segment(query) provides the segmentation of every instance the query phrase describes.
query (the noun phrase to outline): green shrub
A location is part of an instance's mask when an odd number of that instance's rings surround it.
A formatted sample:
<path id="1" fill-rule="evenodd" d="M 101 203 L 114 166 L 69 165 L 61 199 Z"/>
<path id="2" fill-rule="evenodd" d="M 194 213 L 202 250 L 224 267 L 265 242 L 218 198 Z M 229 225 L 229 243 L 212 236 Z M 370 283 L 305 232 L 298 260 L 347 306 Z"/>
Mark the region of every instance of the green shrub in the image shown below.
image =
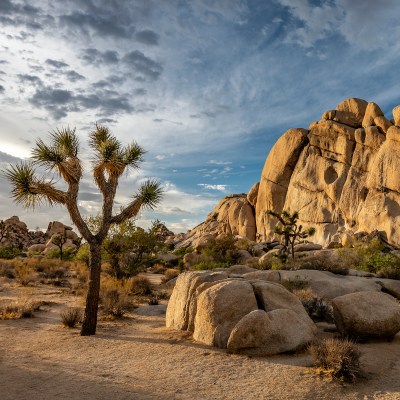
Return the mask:
<path id="1" fill-rule="evenodd" d="M 193 248 L 189 246 L 190 247 L 184 248 L 186 247 L 181 247 L 172 252 L 174 253 L 173 254 L 179 257 L 183 257 L 186 253 L 189 253 L 193 251 Z"/>
<path id="2" fill-rule="evenodd" d="M 22 251 L 21 250 L 17 248 L 7 247 L 0 247 L 0 259 L 12 259 L 14 258 L 22 255 Z"/>
<path id="3" fill-rule="evenodd" d="M 395 279 L 400 279 L 400 257 L 384 252 L 384 245 L 376 238 L 368 242 L 356 242 L 353 249 L 342 249 L 338 250 L 339 259 L 346 267 L 368 272 L 377 273 L 380 277 Z"/>
<path id="4" fill-rule="evenodd" d="M 232 265 L 236 263 L 239 257 L 238 250 L 235 245 L 235 238 L 231 235 L 227 235 L 226 237 L 220 238 L 210 240 L 208 245 L 200 252 L 203 257 L 212 259 L 216 263 L 223 263 L 228 265 L 226 266 Z"/>
<path id="5" fill-rule="evenodd" d="M 210 270 L 218 268 L 227 268 L 231 265 L 229 263 L 225 262 L 202 262 L 198 264 L 196 264 L 193 268 L 196 270 Z"/>
<path id="6" fill-rule="evenodd" d="M 324 339 L 314 343 L 309 346 L 309 352 L 313 359 L 316 367 L 318 368 L 321 373 L 331 376 L 333 378 L 348 382 L 354 381 L 360 375 L 360 352 L 355 344 L 351 340 L 328 339 Z"/>
<path id="7" fill-rule="evenodd" d="M 333 315 L 333 309 L 331 303 L 325 300 L 320 298 L 314 294 L 311 288 L 303 288 L 305 289 L 294 290 L 293 292 L 301 301 L 309 316 L 315 321 L 319 321 L 334 322 Z"/>
<path id="8" fill-rule="evenodd" d="M 75 256 L 75 250 L 70 248 L 66 248 L 64 249 L 63 250 L 63 254 L 62 259 L 65 260 L 73 260 Z M 60 259 L 60 250 L 58 249 L 52 249 L 47 252 L 45 257 L 49 259 Z"/>

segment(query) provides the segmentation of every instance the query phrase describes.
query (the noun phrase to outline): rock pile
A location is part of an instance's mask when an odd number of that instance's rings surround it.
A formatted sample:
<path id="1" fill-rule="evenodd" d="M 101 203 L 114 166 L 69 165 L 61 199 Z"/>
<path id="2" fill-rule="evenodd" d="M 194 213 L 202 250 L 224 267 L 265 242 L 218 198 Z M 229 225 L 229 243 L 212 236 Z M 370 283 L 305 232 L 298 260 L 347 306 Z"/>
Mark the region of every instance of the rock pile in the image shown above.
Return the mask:
<path id="1" fill-rule="evenodd" d="M 328 272 L 312 270 L 290 271 L 257 271 L 245 266 L 238 266 L 214 272 L 185 272 L 179 276 L 168 304 L 166 319 L 166 326 L 173 329 L 186 330 L 193 333 L 193 339 L 208 345 L 227 349 L 231 352 L 255 355 L 270 355 L 300 349 L 313 340 L 317 330 L 298 297 L 289 291 L 280 283 L 299 280 L 307 282 L 309 288 L 318 298 L 331 300 L 333 308 L 333 318 L 338 330 L 342 335 L 351 337 L 357 340 L 380 338 L 391 338 L 400 331 L 400 306 L 394 297 L 382 292 L 391 292 L 387 289 L 392 287 L 392 294 L 400 299 L 400 281 L 384 279 L 336 275 Z"/>
<path id="2" fill-rule="evenodd" d="M 178 277 L 174 290 L 168 304 L 166 320 L 167 327 L 177 329 L 192 331 L 194 339 L 206 344 L 222 348 L 228 348 L 230 352 L 264 355 L 290 351 L 303 347 L 312 340 L 316 331 L 316 326 L 309 317 L 299 299 L 279 284 L 255 279 L 245 279 L 222 272 L 185 272 Z"/>

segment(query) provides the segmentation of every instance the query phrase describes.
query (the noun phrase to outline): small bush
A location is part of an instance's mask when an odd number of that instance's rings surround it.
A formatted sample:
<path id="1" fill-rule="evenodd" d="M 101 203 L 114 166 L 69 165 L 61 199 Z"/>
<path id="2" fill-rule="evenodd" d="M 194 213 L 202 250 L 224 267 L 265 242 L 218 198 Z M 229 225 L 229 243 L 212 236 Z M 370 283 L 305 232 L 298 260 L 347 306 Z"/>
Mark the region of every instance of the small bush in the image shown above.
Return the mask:
<path id="1" fill-rule="evenodd" d="M 210 270 L 218 268 L 228 268 L 230 264 L 231 263 L 223 262 L 202 262 L 197 264 L 192 267 L 196 270 Z"/>
<path id="2" fill-rule="evenodd" d="M 73 249 L 68 247 L 68 248 L 63 249 L 63 254 L 62 259 L 65 260 L 73 260 L 75 256 L 76 251 Z M 60 259 L 60 250 L 58 249 L 52 249 L 47 252 L 45 257 L 49 259 Z"/>
<path id="3" fill-rule="evenodd" d="M 22 252 L 21 250 L 17 248 L 7 247 L 0 247 L 0 259 L 12 259 L 16 257 L 21 256 Z"/>
<path id="4" fill-rule="evenodd" d="M 72 328 L 76 326 L 80 321 L 81 323 L 82 315 L 81 311 L 79 308 L 73 307 L 69 307 L 61 313 L 61 318 L 62 322 L 65 327 Z"/>
<path id="5" fill-rule="evenodd" d="M 34 272 L 30 266 L 25 262 L 21 262 L 15 265 L 14 273 L 17 280 L 21 285 L 26 286 L 34 280 L 35 276 Z"/>
<path id="6" fill-rule="evenodd" d="M 309 285 L 309 281 L 306 279 L 302 279 L 298 276 L 294 276 L 296 277 L 293 279 L 286 279 L 282 280 L 281 284 L 287 289 L 291 292 L 293 292 L 296 290 L 301 290 L 307 288 Z"/>
<path id="7" fill-rule="evenodd" d="M 328 339 L 324 339 L 314 343 L 309 346 L 309 352 L 314 361 L 315 365 L 321 373 L 328 375 L 336 379 L 347 382 L 352 382 L 357 378 L 360 373 L 360 358 L 361 354 L 357 346 L 351 340 Z"/>
<path id="8" fill-rule="evenodd" d="M 21 295 L 16 301 L 9 301 L 4 303 L 0 305 L 0 320 L 6 320 L 26 318 L 30 318 L 34 317 L 34 311 L 39 310 L 40 303 L 34 302 L 31 298 L 30 294 Z"/>
<path id="9" fill-rule="evenodd" d="M 209 258 L 216 263 L 222 263 L 228 266 L 235 264 L 238 260 L 239 256 L 238 250 L 235 245 L 235 238 L 231 235 L 227 235 L 226 237 L 220 238 L 210 240 L 207 246 L 201 251 L 201 255 Z"/>
<path id="10" fill-rule="evenodd" d="M 175 269 L 167 269 L 164 274 L 164 279 L 162 279 L 166 282 L 177 277 L 179 275 L 179 271 Z"/>
<path id="11" fill-rule="evenodd" d="M 148 300 L 148 304 L 151 305 L 159 305 L 159 301 L 157 296 L 153 296 Z"/>
<path id="12" fill-rule="evenodd" d="M 145 296 L 147 295 L 151 295 L 153 291 L 152 290 L 152 286 L 150 282 L 146 277 L 137 276 L 130 279 L 130 291 L 132 294 Z"/>
<path id="13" fill-rule="evenodd" d="M 105 277 L 102 281 L 100 291 L 100 295 L 104 313 L 113 317 L 120 318 L 124 315 L 127 307 L 127 301 L 131 286 L 130 280 L 126 281 L 121 281 L 114 278 L 109 277 Z"/>
<path id="14" fill-rule="evenodd" d="M 294 290 L 293 292 L 301 301 L 309 316 L 315 321 L 320 321 L 333 322 L 333 310 L 332 306 L 329 302 L 314 295 L 314 294 L 311 288 L 304 288 L 306 289 Z"/>

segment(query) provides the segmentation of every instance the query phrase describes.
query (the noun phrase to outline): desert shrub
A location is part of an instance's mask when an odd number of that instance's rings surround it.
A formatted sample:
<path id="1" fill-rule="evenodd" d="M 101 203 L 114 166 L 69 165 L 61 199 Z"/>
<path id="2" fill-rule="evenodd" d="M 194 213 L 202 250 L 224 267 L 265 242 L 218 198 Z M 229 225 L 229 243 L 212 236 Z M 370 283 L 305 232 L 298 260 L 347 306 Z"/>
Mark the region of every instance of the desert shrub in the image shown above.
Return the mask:
<path id="1" fill-rule="evenodd" d="M 159 305 L 159 301 L 157 296 L 152 296 L 148 301 L 148 305 Z"/>
<path id="2" fill-rule="evenodd" d="M 314 294 L 311 288 L 303 288 L 305 289 L 295 290 L 293 292 L 301 301 L 309 316 L 315 321 L 322 321 L 333 322 L 333 310 L 332 306 L 329 302 L 324 299 L 320 298 Z"/>
<path id="3" fill-rule="evenodd" d="M 226 262 L 201 262 L 193 266 L 193 268 L 196 270 L 210 270 L 218 268 L 228 268 L 230 265 L 230 263 Z"/>
<path id="4" fill-rule="evenodd" d="M 30 293 L 24 293 L 19 296 L 17 300 L 13 301 L 7 301 L 0 304 L 0 320 L 5 320 L 26 318 L 30 318 L 34 317 L 34 311 L 38 310 L 41 304 L 41 303 L 33 301 Z"/>
<path id="5" fill-rule="evenodd" d="M 0 247 L 0 259 L 12 259 L 16 257 L 21 256 L 22 252 L 21 250 L 17 248 L 7 247 Z"/>
<path id="6" fill-rule="evenodd" d="M 329 338 L 318 341 L 309 346 L 309 352 L 314 361 L 315 365 L 321 373 L 331 376 L 333 378 L 348 382 L 354 381 L 360 373 L 360 358 L 361 354 L 357 346 L 351 341 L 346 339 L 342 340 Z"/>
<path id="7" fill-rule="evenodd" d="M 286 279 L 282 280 L 281 284 L 287 289 L 291 292 L 293 292 L 296 290 L 302 290 L 308 287 L 309 285 L 309 280 L 305 279 L 301 279 L 299 276 L 295 276 L 295 278 L 293 279 Z"/>
<path id="8" fill-rule="evenodd" d="M 394 279 L 400 279 L 400 257 L 384 252 L 385 247 L 378 239 L 374 238 L 368 242 L 359 241 L 354 243 L 354 248 L 338 249 L 338 256 L 342 263 L 349 268 L 375 273 L 382 277 Z"/>
<path id="9" fill-rule="evenodd" d="M 194 250 L 193 249 L 190 245 L 189 247 L 181 247 L 172 252 L 174 253 L 173 254 L 179 257 L 183 257 L 185 254 L 190 253 Z"/>
<path id="10" fill-rule="evenodd" d="M 126 281 L 117 280 L 117 279 L 109 277 L 104 277 L 101 282 L 100 295 L 101 301 L 103 308 L 104 313 L 113 317 L 119 318 L 123 316 L 126 310 L 128 303 L 128 296 L 130 291 L 131 285 L 130 280 Z"/>
<path id="11" fill-rule="evenodd" d="M 33 270 L 30 265 L 29 265 L 25 262 L 19 262 L 15 265 L 14 272 L 15 276 L 17 280 L 21 285 L 26 286 L 34 280 L 35 276 L 35 274 Z"/>
<path id="12" fill-rule="evenodd" d="M 79 308 L 73 307 L 69 307 L 61 313 L 61 318 L 62 322 L 65 327 L 72 328 L 76 326 L 80 321 L 81 323 L 82 315 L 81 311 Z"/>
<path id="13" fill-rule="evenodd" d="M 9 263 L 7 262 L 0 261 L 0 276 L 5 277 L 9 279 L 15 279 L 15 275 L 13 271 L 13 269 Z"/>
<path id="14" fill-rule="evenodd" d="M 88 267 L 89 265 L 89 245 L 86 243 L 79 247 L 79 248 L 75 255 L 75 258 L 76 260 L 84 262 Z"/>
<path id="15" fill-rule="evenodd" d="M 232 235 L 228 235 L 222 238 L 211 239 L 208 244 L 201 252 L 202 256 L 213 260 L 213 262 L 218 263 L 223 263 L 228 265 L 226 266 L 232 265 L 236 263 L 239 257 L 238 250 L 235 245 L 235 239 Z"/>
<path id="16" fill-rule="evenodd" d="M 157 263 L 150 267 L 149 271 L 156 274 L 164 274 L 166 271 L 167 270 L 164 264 L 160 263 Z"/>
<path id="17" fill-rule="evenodd" d="M 76 251 L 73 249 L 68 247 L 68 248 L 63 249 L 62 258 L 62 260 L 73 260 L 75 256 Z M 49 259 L 61 259 L 60 250 L 58 249 L 52 249 L 47 252 L 45 257 Z"/>
<path id="18" fill-rule="evenodd" d="M 135 277 L 134 277 L 129 280 L 130 284 L 130 291 L 132 294 L 145 296 L 147 295 L 151 295 L 153 291 L 152 286 L 150 282 L 146 277 L 137 276 Z"/>
<path id="19" fill-rule="evenodd" d="M 348 267 L 343 265 L 343 264 L 339 257 L 335 257 L 330 255 L 322 254 L 314 253 L 301 258 L 297 258 L 293 260 L 289 260 L 287 267 L 293 270 L 306 269 L 311 270 L 315 270 L 326 271 L 331 272 L 335 274 L 346 275 L 348 274 Z"/>
<path id="20" fill-rule="evenodd" d="M 172 269 L 168 269 L 165 271 L 163 280 L 166 282 L 177 277 L 179 275 L 179 271 L 171 268 Z"/>

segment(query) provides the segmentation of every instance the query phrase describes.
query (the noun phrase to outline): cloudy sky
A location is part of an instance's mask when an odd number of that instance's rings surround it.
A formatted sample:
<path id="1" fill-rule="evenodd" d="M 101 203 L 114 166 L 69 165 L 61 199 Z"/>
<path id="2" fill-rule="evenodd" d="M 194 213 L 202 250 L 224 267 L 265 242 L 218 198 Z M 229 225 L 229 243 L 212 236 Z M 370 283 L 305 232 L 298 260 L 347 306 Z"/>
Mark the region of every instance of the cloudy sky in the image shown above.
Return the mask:
<path id="1" fill-rule="evenodd" d="M 398 75 L 400 60 L 400 2 L 396 0 L 52 0 L 0 0 L 0 168 L 27 157 L 37 137 L 45 138 L 51 130 L 67 126 L 76 127 L 82 144 L 82 158 L 90 159 L 86 144 L 87 134 L 96 122 L 106 124 L 124 144 L 136 139 L 147 151 L 146 158 L 139 173 L 126 176 L 121 182 L 116 207 L 120 207 L 134 193 L 139 181 L 147 177 L 157 177 L 162 183 L 166 193 L 163 203 L 156 212 L 140 214 L 138 224 L 144 225 L 157 217 L 176 233 L 197 225 L 224 195 L 247 191 L 258 180 L 268 152 L 279 136 L 291 127 L 305 127 L 347 97 L 358 97 L 377 102 L 391 120 L 391 108 L 400 103 L 400 82 Z M 32 228 L 45 228 L 51 219 L 70 223 L 63 208 L 41 208 L 32 213 L 14 205 L 9 197 L 9 185 L 0 178 L 0 218 L 18 215 Z M 97 214 L 100 198 L 88 174 L 82 183 L 80 202 L 83 215 Z"/>

